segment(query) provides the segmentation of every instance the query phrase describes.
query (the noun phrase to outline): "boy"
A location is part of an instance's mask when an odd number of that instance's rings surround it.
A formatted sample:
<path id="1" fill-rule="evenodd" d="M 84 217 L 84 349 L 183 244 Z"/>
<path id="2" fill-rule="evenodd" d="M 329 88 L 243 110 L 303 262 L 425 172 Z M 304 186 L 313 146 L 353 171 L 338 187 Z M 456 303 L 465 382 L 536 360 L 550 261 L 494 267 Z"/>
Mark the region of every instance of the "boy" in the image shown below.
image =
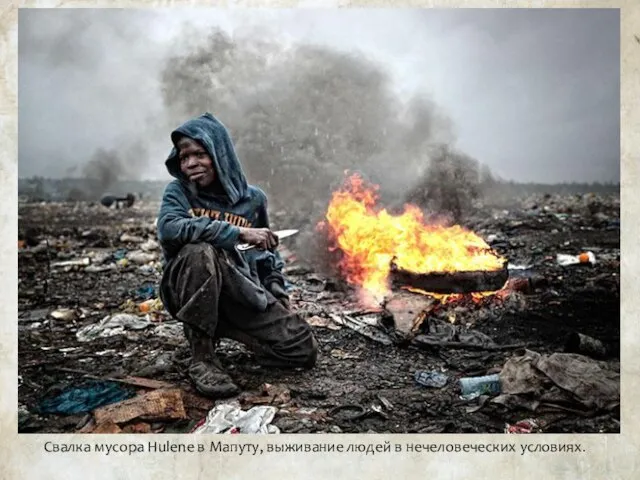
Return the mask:
<path id="1" fill-rule="evenodd" d="M 200 393 L 221 399 L 240 392 L 215 356 L 214 341 L 219 338 L 228 337 L 242 342 L 255 352 L 257 360 L 264 366 L 310 368 L 316 363 L 317 343 L 307 322 L 290 311 L 282 269 L 283 263 L 276 250 L 278 239 L 269 228 L 266 194 L 257 187 L 248 184 L 226 128 L 212 115 L 207 113 L 183 124 L 170 135 L 174 147 L 165 163 L 170 174 L 175 178 L 165 189 L 158 219 L 158 237 L 164 253 L 165 263 L 160 289 L 160 296 L 167 310 L 182 323 L 193 354 L 188 374 Z M 258 247 L 244 252 L 239 251 L 234 247 L 240 243 L 248 243 Z"/>

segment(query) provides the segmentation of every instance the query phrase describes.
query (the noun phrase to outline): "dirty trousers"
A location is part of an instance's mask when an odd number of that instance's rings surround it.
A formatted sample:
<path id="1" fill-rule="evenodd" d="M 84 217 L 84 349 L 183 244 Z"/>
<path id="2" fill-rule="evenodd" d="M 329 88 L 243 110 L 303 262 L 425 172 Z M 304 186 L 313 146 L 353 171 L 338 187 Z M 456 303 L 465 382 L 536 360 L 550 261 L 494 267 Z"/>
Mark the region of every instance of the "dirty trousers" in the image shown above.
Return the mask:
<path id="1" fill-rule="evenodd" d="M 234 301 L 226 292 L 225 284 L 236 274 L 225 262 L 214 247 L 205 243 L 186 244 L 180 251 L 165 267 L 160 287 L 162 299 L 169 313 L 187 327 L 216 339 L 226 337 L 242 342 L 255 353 L 258 362 L 264 366 L 285 367 L 311 367 L 315 364 L 317 353 L 317 343 L 307 322 L 286 308 L 268 293 L 271 303 L 263 313 Z"/>

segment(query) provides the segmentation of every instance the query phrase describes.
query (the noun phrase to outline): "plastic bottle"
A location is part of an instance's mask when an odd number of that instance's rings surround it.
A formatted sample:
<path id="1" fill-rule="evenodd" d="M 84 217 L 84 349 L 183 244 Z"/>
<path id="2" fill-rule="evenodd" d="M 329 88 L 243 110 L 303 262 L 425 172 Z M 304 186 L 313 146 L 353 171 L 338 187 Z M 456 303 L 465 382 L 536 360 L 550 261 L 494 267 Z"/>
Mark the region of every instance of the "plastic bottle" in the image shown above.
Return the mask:
<path id="1" fill-rule="evenodd" d="M 459 379 L 462 397 L 474 397 L 485 394 L 499 394 L 501 390 L 500 378 L 498 374 L 476 377 L 469 377 Z"/>

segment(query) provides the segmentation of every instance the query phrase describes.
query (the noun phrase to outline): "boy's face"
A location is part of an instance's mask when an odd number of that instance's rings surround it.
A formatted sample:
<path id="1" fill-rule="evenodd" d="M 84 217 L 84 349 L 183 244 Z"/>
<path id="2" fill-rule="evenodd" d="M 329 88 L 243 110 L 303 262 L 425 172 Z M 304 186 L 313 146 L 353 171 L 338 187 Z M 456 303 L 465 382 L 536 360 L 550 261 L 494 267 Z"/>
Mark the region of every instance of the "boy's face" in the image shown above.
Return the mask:
<path id="1" fill-rule="evenodd" d="M 215 178 L 215 172 L 211 158 L 205 149 L 199 142 L 187 137 L 182 137 L 177 143 L 177 147 L 179 154 L 180 170 L 189 180 L 201 187 L 206 187 L 212 184 Z"/>

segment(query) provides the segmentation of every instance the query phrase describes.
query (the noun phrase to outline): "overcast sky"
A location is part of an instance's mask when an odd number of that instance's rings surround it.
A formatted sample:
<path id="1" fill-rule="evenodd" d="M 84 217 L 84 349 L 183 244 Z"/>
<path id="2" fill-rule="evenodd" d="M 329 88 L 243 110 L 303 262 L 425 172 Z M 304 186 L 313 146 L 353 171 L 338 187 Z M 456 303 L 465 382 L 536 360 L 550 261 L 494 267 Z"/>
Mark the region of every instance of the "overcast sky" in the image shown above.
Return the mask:
<path id="1" fill-rule="evenodd" d="M 486 164 L 502 178 L 520 181 L 619 181 L 620 93 L 619 10 L 418 10 L 401 9 L 370 10 L 217 10 L 96 11 L 28 9 L 19 11 L 19 176 L 65 176 L 88 159 L 96 148 L 113 148 L 134 132 L 143 136 L 148 119 L 163 115 L 158 76 L 162 62 L 189 33 L 200 34 L 196 27 L 221 27 L 233 34 L 242 34 L 257 26 L 279 38 L 293 42 L 304 41 L 367 54 L 394 75 L 398 92 L 425 91 L 452 120 L 458 148 Z M 161 162 L 169 151 L 168 132 L 153 132 L 154 143 L 148 154 L 156 158 L 138 172 L 141 178 L 168 178 Z M 185 22 L 194 25 L 193 30 L 183 30 Z"/>

